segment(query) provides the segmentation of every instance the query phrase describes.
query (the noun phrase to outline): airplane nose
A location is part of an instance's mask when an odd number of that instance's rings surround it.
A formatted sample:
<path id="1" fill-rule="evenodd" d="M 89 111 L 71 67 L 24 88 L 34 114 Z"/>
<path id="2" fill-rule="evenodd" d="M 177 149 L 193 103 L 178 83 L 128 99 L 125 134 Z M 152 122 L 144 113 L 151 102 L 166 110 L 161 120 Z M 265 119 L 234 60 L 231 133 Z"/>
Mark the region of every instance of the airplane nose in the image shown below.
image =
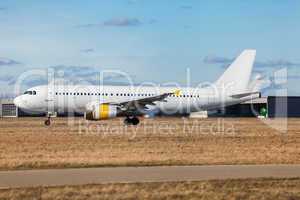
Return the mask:
<path id="1" fill-rule="evenodd" d="M 21 97 L 19 96 L 20 97 L 16 97 L 13 102 L 15 103 L 13 104 L 17 107 L 22 108 L 23 106 Z"/>

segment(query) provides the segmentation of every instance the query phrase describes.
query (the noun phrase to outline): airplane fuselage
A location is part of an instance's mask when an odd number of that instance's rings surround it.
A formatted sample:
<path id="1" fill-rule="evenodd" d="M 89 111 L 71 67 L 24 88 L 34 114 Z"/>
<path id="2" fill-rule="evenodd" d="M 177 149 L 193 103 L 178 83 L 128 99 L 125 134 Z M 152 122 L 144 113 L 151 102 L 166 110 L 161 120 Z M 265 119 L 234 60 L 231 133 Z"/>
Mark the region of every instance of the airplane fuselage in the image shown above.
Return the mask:
<path id="1" fill-rule="evenodd" d="M 112 104 L 122 102 L 130 101 L 155 96 L 172 91 L 181 91 L 177 94 L 173 94 L 169 96 L 163 101 L 156 102 L 152 105 L 147 105 L 147 109 L 142 111 L 144 113 L 156 111 L 166 114 L 175 114 L 179 113 L 184 114 L 205 110 L 211 110 L 235 104 L 255 98 L 252 96 L 237 99 L 229 96 L 231 95 L 223 94 L 220 90 L 213 88 L 186 88 L 158 87 L 114 86 L 96 86 L 76 85 L 78 86 L 65 85 L 49 86 L 46 85 L 42 86 L 38 86 L 27 90 L 26 94 L 21 95 L 15 99 L 15 103 L 21 108 L 25 110 L 37 112 L 47 112 L 50 106 L 54 112 L 71 112 L 84 113 L 88 104 L 94 102 L 101 104 L 106 103 Z"/>

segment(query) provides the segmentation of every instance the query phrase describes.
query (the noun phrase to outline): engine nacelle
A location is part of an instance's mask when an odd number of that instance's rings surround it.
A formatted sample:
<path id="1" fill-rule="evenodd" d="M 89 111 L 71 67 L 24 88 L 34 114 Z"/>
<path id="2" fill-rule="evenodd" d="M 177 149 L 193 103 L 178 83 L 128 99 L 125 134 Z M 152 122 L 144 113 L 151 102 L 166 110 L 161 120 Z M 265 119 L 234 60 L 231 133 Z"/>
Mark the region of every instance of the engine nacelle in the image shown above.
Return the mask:
<path id="1" fill-rule="evenodd" d="M 94 105 L 90 105 L 88 110 L 85 114 L 85 118 L 88 120 L 102 120 L 116 117 L 117 115 L 117 106 L 112 105 L 108 104 L 92 104 Z"/>

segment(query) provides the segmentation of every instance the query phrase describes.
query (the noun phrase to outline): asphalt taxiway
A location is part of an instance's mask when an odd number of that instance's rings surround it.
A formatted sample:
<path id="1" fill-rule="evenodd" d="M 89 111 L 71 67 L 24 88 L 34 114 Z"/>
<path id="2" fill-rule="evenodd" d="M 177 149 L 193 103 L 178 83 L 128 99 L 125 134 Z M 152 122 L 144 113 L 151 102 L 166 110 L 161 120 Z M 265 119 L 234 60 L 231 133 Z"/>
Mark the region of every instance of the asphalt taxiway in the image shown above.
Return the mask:
<path id="1" fill-rule="evenodd" d="M 233 179 L 256 178 L 289 178 L 300 177 L 300 165 L 217 165 L 213 166 L 165 166 L 143 167 L 114 167 L 92 168 L 68 169 L 53 169 L 31 170 L 0 171 L 0 188 L 10 188 L 27 187 L 48 186 L 77 185 L 90 184 L 117 183 L 155 182 L 193 181 L 220 179 Z"/>

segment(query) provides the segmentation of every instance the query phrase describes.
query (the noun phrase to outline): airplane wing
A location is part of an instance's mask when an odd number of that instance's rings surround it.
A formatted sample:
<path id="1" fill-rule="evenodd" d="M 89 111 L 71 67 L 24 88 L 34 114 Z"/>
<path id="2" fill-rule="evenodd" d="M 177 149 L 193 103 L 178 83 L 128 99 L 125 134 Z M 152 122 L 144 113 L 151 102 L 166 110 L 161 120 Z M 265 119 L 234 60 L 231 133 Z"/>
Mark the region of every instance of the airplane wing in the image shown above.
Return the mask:
<path id="1" fill-rule="evenodd" d="M 171 95 L 176 94 L 176 92 L 172 92 L 174 93 L 164 93 L 160 95 L 148 97 L 142 98 L 133 99 L 129 101 L 120 102 L 116 103 L 109 103 L 112 105 L 116 105 L 120 107 L 122 111 L 135 111 L 141 109 L 147 109 L 147 105 L 156 105 L 155 102 L 165 102 L 167 97 Z"/>

